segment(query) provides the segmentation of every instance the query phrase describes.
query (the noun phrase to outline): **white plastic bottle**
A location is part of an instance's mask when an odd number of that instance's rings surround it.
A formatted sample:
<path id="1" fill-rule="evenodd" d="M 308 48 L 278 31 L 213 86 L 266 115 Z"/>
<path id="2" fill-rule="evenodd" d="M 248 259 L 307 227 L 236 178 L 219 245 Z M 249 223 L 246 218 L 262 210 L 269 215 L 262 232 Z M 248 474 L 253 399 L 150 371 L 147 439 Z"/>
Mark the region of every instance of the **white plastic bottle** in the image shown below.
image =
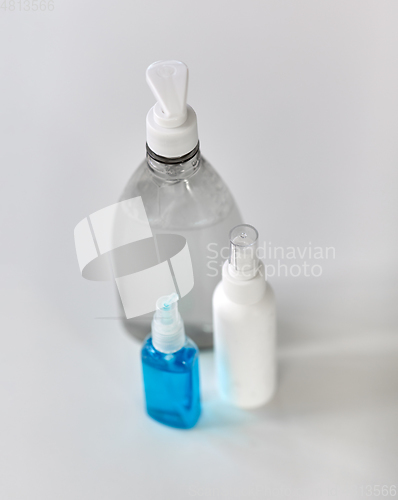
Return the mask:
<path id="1" fill-rule="evenodd" d="M 213 323 L 216 367 L 219 390 L 223 399 L 241 408 L 255 408 L 263 405 L 272 398 L 275 388 L 276 369 L 275 352 L 276 317 L 274 296 L 271 286 L 265 280 L 263 263 L 257 258 L 258 232 L 253 226 L 242 224 L 232 229 L 230 233 L 230 259 L 224 263 L 222 271 L 222 280 L 216 287 L 213 297 Z"/>

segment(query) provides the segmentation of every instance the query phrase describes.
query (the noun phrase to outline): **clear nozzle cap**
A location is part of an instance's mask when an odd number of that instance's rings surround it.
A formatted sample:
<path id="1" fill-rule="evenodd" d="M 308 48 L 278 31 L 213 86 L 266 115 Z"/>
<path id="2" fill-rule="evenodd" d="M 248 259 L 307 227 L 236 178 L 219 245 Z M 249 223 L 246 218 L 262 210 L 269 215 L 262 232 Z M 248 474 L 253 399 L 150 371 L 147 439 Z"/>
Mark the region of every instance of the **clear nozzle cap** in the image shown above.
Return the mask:
<path id="1" fill-rule="evenodd" d="M 163 296 L 158 299 L 156 304 L 156 308 L 155 317 L 157 322 L 165 327 L 170 328 L 179 321 L 178 302 L 178 295 L 175 293 L 167 296 Z"/>
<path id="2" fill-rule="evenodd" d="M 156 311 L 153 318 L 152 325 L 152 342 L 156 350 L 165 353 L 170 353 L 175 352 L 182 348 L 185 342 L 185 334 L 183 322 L 178 310 L 178 296 L 175 292 L 170 295 L 160 297 L 156 303 Z"/>
<path id="3" fill-rule="evenodd" d="M 257 274 L 258 268 L 258 259 L 257 255 L 258 239 L 258 232 L 253 226 L 246 224 L 242 224 L 233 228 L 230 232 L 230 253 L 228 270 L 231 275 L 237 279 L 246 280 L 253 278 Z"/>

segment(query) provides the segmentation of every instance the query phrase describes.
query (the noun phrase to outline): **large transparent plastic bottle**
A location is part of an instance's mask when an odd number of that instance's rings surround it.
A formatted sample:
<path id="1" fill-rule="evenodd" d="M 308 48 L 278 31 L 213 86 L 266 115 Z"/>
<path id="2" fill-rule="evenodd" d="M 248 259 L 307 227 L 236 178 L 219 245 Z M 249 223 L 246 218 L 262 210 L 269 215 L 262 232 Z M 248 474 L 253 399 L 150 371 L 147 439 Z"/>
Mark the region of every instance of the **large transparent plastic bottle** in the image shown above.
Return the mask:
<path id="1" fill-rule="evenodd" d="M 220 279 L 222 264 L 228 254 L 229 242 L 228 236 L 230 228 L 242 223 L 241 217 L 230 191 L 212 166 L 200 153 L 195 112 L 186 103 L 188 76 L 187 66 L 178 61 L 162 61 L 149 66 L 147 73 L 147 80 L 158 102 L 147 115 L 147 155 L 129 181 L 122 195 L 122 200 L 141 195 L 153 234 L 178 234 L 186 237 L 193 265 L 194 287 L 179 303 L 187 334 L 200 348 L 212 346 L 212 313 L 211 304 L 213 291 Z M 144 339 L 150 330 L 152 314 L 123 321 L 126 327 L 137 338 Z M 175 127 L 168 126 L 170 121 Z M 185 115 L 185 121 L 180 117 Z"/>

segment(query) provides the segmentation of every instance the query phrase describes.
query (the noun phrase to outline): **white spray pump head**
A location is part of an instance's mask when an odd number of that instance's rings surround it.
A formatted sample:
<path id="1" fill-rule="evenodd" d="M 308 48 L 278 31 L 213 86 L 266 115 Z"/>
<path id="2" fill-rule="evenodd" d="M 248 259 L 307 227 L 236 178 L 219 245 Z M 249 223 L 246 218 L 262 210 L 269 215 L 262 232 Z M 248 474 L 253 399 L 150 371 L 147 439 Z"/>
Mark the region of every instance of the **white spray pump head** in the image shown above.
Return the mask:
<path id="1" fill-rule="evenodd" d="M 178 310 L 178 295 L 174 293 L 168 296 L 163 296 L 158 299 L 156 305 L 156 311 L 153 318 L 152 325 L 152 342 L 155 349 L 163 353 L 172 353 L 181 349 L 185 342 L 185 332 L 183 322 Z"/>
<path id="2" fill-rule="evenodd" d="M 186 104 L 188 85 L 188 68 L 183 62 L 173 60 L 153 62 L 147 69 L 146 76 L 147 82 L 155 97 L 157 102 L 149 111 L 147 117 L 147 145 L 156 155 L 168 158 L 175 158 L 183 156 L 194 150 L 198 142 L 197 120 L 194 110 Z"/>
<path id="3" fill-rule="evenodd" d="M 258 239 L 258 232 L 254 227 L 248 224 L 242 224 L 233 228 L 230 232 L 230 254 L 228 270 L 231 276 L 238 280 L 249 280 L 255 277 L 257 273 L 259 265 L 257 253 Z"/>

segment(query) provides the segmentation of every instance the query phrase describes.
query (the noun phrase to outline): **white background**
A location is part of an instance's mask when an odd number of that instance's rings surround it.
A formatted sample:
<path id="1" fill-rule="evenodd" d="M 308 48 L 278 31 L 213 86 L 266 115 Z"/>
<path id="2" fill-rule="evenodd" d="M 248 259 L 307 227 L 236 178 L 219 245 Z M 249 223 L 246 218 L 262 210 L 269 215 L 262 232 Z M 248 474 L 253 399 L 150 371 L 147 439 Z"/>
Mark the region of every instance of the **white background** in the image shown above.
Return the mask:
<path id="1" fill-rule="evenodd" d="M 8 10 L 0 9 L 1 195 L 1 295 L 2 313 L 0 447 L 0 497 L 9 500 L 126 500 L 208 498 L 290 498 L 295 499 L 354 498 L 377 493 L 377 485 L 398 485 L 397 257 L 398 3 L 394 0 L 308 0 L 220 1 L 54 0 L 54 11 L 12 11 Z M 261 239 L 278 246 L 333 246 L 337 257 L 322 261 L 323 275 L 317 278 L 273 278 L 279 317 L 279 390 L 270 405 L 255 412 L 240 412 L 220 404 L 214 387 L 212 353 L 203 353 L 201 360 L 203 415 L 196 429 L 184 432 L 164 427 L 145 417 L 138 343 L 126 334 L 116 319 L 97 319 L 117 316 L 111 284 L 84 281 L 79 274 L 73 239 L 73 227 L 87 215 L 115 202 L 145 152 L 145 117 L 154 100 L 145 82 L 145 68 L 153 61 L 167 58 L 182 59 L 190 68 L 189 102 L 197 112 L 202 151 L 231 188 L 246 221 L 258 227 Z"/>

